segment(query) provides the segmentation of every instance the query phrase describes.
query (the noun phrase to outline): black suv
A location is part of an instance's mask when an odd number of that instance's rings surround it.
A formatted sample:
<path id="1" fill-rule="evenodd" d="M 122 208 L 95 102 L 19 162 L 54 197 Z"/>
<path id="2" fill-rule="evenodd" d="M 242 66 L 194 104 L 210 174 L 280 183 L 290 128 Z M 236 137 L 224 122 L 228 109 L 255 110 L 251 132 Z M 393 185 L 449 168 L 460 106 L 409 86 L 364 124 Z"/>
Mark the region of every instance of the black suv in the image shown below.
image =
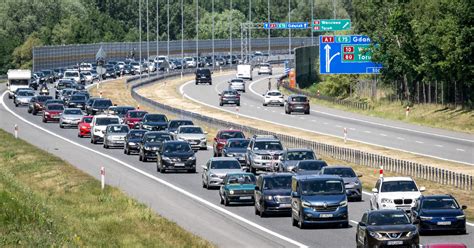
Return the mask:
<path id="1" fill-rule="evenodd" d="M 291 186 L 292 178 L 293 174 L 289 173 L 270 173 L 258 176 L 255 189 L 255 214 L 263 217 L 267 215 L 267 213 L 280 213 L 291 214 Z"/>
<path id="2" fill-rule="evenodd" d="M 124 151 L 125 154 L 130 155 L 132 151 L 135 152 L 139 152 L 140 147 L 139 145 L 142 140 L 144 135 L 147 131 L 145 130 L 130 130 L 126 136 L 125 138 Z"/>
<path id="3" fill-rule="evenodd" d="M 211 72 L 209 69 L 198 68 L 196 71 L 195 76 L 195 84 L 197 85 L 201 83 L 205 83 L 211 85 L 212 85 L 212 81 Z"/>
<path id="4" fill-rule="evenodd" d="M 83 94 L 73 94 L 69 99 L 67 102 L 67 106 L 70 108 L 81 108 L 79 109 L 85 110 L 85 105 L 87 100 L 87 96 Z"/>
<path id="5" fill-rule="evenodd" d="M 409 218 L 403 210 L 374 210 L 364 213 L 360 222 L 358 223 L 356 233 L 356 243 L 357 247 L 390 247 L 394 246 L 399 247 L 418 247 L 419 243 L 419 234 L 416 226 L 412 224 Z"/>
<path id="6" fill-rule="evenodd" d="M 290 149 L 286 149 L 282 157 L 281 162 L 279 169 L 281 171 L 285 171 L 289 172 L 293 171 L 293 169 L 299 161 L 308 160 L 313 160 L 317 159 L 317 158 L 313 150 L 306 148 L 288 148 Z"/>
<path id="7" fill-rule="evenodd" d="M 172 140 L 172 139 L 171 135 L 167 132 L 155 131 L 150 131 L 145 133 L 143 137 L 141 142 L 139 144 L 139 160 L 145 162 L 146 162 L 150 159 L 156 159 L 157 157 L 157 153 L 161 147 L 162 143 L 166 141 Z"/>
<path id="8" fill-rule="evenodd" d="M 191 173 L 196 173 L 196 158 L 194 152 L 191 147 L 189 143 L 185 141 L 169 141 L 162 144 L 160 151 L 157 155 L 157 171 L 163 173 L 167 170 L 184 170 Z"/>
<path id="9" fill-rule="evenodd" d="M 95 99 L 90 106 L 86 106 L 86 110 L 88 115 L 95 115 L 99 113 L 105 112 L 109 107 L 113 105 L 111 100 L 110 99 L 106 99 L 100 98 L 99 99 Z"/>
<path id="10" fill-rule="evenodd" d="M 162 114 L 146 114 L 143 118 L 139 125 L 139 128 L 142 129 L 153 131 L 157 131 L 164 130 L 168 127 L 168 120 L 166 116 Z"/>
<path id="11" fill-rule="evenodd" d="M 52 99 L 52 96 L 34 96 L 30 101 L 30 102 L 28 106 L 28 113 L 33 113 L 31 114 L 36 115 L 37 113 L 42 111 L 45 105 L 45 102 L 48 100 Z"/>

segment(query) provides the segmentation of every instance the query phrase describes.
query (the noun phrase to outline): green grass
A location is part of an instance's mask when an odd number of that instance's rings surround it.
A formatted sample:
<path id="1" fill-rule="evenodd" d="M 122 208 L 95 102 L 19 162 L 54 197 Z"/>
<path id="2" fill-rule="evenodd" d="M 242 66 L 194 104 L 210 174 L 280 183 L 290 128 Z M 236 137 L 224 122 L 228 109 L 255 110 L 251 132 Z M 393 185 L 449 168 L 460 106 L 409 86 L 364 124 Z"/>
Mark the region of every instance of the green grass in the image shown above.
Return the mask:
<path id="1" fill-rule="evenodd" d="M 105 247 L 129 246 L 138 247 L 213 247 L 210 243 L 184 230 L 177 225 L 157 215 L 150 209 L 144 205 L 128 197 L 118 189 L 107 186 L 105 191 L 100 191 L 100 182 L 73 167 L 59 158 L 49 154 L 21 140 L 17 140 L 4 131 L 0 130 L 0 214 L 0 247 L 26 246 L 34 247 L 69 246 Z"/>
<path id="2" fill-rule="evenodd" d="M 451 108 L 438 104 L 416 104 L 410 108 L 408 119 L 406 116 L 406 107 L 399 102 L 378 101 L 370 103 L 373 109 L 369 110 L 363 110 L 351 107 L 335 104 L 319 99 L 311 98 L 311 102 L 319 105 L 342 110 L 362 114 L 369 116 L 401 121 L 419 125 L 445 129 L 455 131 L 470 133 L 474 133 L 474 111 L 457 108 Z M 284 94 L 291 94 L 290 92 L 283 88 L 281 88 Z"/>

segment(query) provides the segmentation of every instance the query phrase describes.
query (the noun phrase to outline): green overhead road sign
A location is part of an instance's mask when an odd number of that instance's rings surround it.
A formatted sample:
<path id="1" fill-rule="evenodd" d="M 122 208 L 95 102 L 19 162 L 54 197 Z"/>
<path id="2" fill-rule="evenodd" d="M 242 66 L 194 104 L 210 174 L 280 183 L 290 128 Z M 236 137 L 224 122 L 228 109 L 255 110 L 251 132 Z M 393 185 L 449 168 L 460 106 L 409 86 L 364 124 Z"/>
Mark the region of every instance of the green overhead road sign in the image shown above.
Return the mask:
<path id="1" fill-rule="evenodd" d="M 313 32 L 336 31 L 339 31 L 350 30 L 351 26 L 351 22 L 350 19 L 320 19 L 318 20 L 313 20 L 312 24 L 312 28 Z"/>

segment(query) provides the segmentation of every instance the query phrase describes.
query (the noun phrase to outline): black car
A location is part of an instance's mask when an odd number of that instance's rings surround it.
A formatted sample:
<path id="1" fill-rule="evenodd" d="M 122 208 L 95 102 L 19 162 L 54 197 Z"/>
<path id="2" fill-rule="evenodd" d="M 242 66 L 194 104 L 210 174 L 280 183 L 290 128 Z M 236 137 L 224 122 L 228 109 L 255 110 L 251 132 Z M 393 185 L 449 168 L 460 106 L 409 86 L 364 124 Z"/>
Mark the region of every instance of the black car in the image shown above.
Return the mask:
<path id="1" fill-rule="evenodd" d="M 211 85 L 212 85 L 212 81 L 211 72 L 209 69 L 199 68 L 196 70 L 195 77 L 195 84 L 197 85 L 201 83 L 205 83 Z"/>
<path id="2" fill-rule="evenodd" d="M 280 213 L 291 214 L 291 186 L 292 178 L 293 174 L 289 173 L 271 173 L 269 174 L 265 174 L 258 176 L 255 189 L 255 214 L 263 217 L 267 215 L 267 213 Z"/>
<path id="3" fill-rule="evenodd" d="M 460 206 L 454 197 L 450 195 L 433 195 L 429 196 L 421 196 L 417 201 L 414 208 L 411 211 L 412 221 L 418 225 L 420 234 L 431 232 L 442 231 L 443 235 L 447 231 L 457 232 L 462 234 L 466 234 L 466 217 L 463 210 L 467 208 L 467 206 Z"/>
<path id="4" fill-rule="evenodd" d="M 175 133 L 177 130 L 179 126 L 186 125 L 194 125 L 193 121 L 191 120 L 170 120 L 168 123 L 167 131 L 171 133 Z"/>
<path id="5" fill-rule="evenodd" d="M 161 147 L 162 143 L 166 141 L 172 140 L 172 139 L 171 135 L 167 132 L 159 131 L 149 131 L 144 134 L 142 140 L 139 144 L 139 161 L 147 162 L 150 159 L 156 159 L 157 155 L 157 153 Z"/>
<path id="6" fill-rule="evenodd" d="M 139 128 L 142 129 L 153 131 L 157 131 L 164 130 L 168 127 L 168 120 L 166 116 L 162 114 L 146 114 L 143 118 L 139 125 Z"/>
<path id="7" fill-rule="evenodd" d="M 235 104 L 236 106 L 240 106 L 240 94 L 235 90 L 224 90 L 223 92 L 219 94 L 219 105 L 222 106 L 225 104 Z"/>
<path id="8" fill-rule="evenodd" d="M 33 113 L 31 114 L 36 115 L 37 113 L 42 111 L 45 105 L 45 102 L 52 99 L 52 96 L 34 96 L 30 101 L 29 105 L 28 106 L 28 113 Z"/>
<path id="9" fill-rule="evenodd" d="M 416 226 L 412 224 L 404 210 L 390 210 L 386 209 L 384 210 L 372 210 L 364 213 L 360 222 L 358 223 L 356 233 L 356 243 L 357 247 L 418 247 L 419 243 L 419 234 Z"/>
<path id="10" fill-rule="evenodd" d="M 137 154 L 140 150 L 140 143 L 143 139 L 144 134 L 148 131 L 144 130 L 140 130 L 136 129 L 134 130 L 130 130 L 125 138 L 124 151 L 125 154 L 129 155 L 133 152 L 137 152 Z"/>
<path id="11" fill-rule="evenodd" d="M 188 171 L 186 172 L 195 173 L 196 171 L 196 158 L 194 152 L 191 147 L 189 143 L 185 141 L 169 141 L 163 143 L 161 147 L 160 151 L 157 155 L 157 171 L 163 173 L 167 170 Z"/>
<path id="12" fill-rule="evenodd" d="M 228 139 L 222 151 L 222 156 L 227 157 L 234 157 L 240 162 L 241 166 L 245 166 L 246 164 L 245 156 L 249 142 L 250 142 L 249 139 L 241 138 L 230 138 L 232 139 Z"/>
<path id="13" fill-rule="evenodd" d="M 60 96 L 60 92 L 64 89 L 71 88 L 75 88 L 75 84 L 76 85 L 74 81 L 69 79 L 60 79 L 56 85 L 55 88 L 56 88 L 55 93 L 55 98 L 58 99 L 59 99 Z"/>
<path id="14" fill-rule="evenodd" d="M 70 108 L 79 108 L 83 110 L 85 110 L 85 106 L 87 99 L 86 95 L 80 94 L 73 94 L 69 99 L 67 102 L 67 106 Z"/>
<path id="15" fill-rule="evenodd" d="M 86 110 L 88 115 L 95 115 L 99 113 L 105 112 L 109 107 L 113 105 L 111 100 L 110 99 L 98 98 L 99 99 L 95 99 L 90 106 L 86 106 Z"/>
<path id="16" fill-rule="evenodd" d="M 51 70 L 43 70 L 40 72 L 42 72 L 44 77 L 44 81 L 48 83 L 53 83 L 54 81 L 54 72 Z"/>
<path id="17" fill-rule="evenodd" d="M 300 175 L 319 174 L 322 169 L 323 168 L 328 166 L 326 162 L 323 160 L 302 160 L 301 162 L 300 160 L 292 170 L 292 172 L 293 172 Z"/>
<path id="18" fill-rule="evenodd" d="M 113 78 L 115 79 L 117 76 L 116 77 L 116 72 L 113 66 L 109 66 L 107 65 L 105 74 L 104 75 L 104 79 Z"/>
<path id="19" fill-rule="evenodd" d="M 102 99 L 98 97 L 91 97 L 93 98 L 89 98 L 86 102 L 86 107 L 85 105 L 86 113 L 88 113 L 88 109 L 92 108 L 91 107 L 91 106 L 96 99 Z"/>

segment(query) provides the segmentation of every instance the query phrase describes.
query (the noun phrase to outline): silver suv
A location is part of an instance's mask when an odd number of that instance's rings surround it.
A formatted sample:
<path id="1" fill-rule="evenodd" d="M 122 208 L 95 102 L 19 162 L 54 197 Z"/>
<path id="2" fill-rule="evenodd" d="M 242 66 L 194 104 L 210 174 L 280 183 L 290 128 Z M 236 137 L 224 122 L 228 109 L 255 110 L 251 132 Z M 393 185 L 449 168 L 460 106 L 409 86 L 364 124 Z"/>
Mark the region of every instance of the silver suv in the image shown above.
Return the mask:
<path id="1" fill-rule="evenodd" d="M 247 148 L 246 157 L 246 164 L 250 171 L 255 174 L 258 170 L 271 171 L 275 171 L 279 168 L 281 161 L 282 156 L 284 149 L 280 141 L 276 136 L 270 135 L 254 135 L 251 139 Z"/>

